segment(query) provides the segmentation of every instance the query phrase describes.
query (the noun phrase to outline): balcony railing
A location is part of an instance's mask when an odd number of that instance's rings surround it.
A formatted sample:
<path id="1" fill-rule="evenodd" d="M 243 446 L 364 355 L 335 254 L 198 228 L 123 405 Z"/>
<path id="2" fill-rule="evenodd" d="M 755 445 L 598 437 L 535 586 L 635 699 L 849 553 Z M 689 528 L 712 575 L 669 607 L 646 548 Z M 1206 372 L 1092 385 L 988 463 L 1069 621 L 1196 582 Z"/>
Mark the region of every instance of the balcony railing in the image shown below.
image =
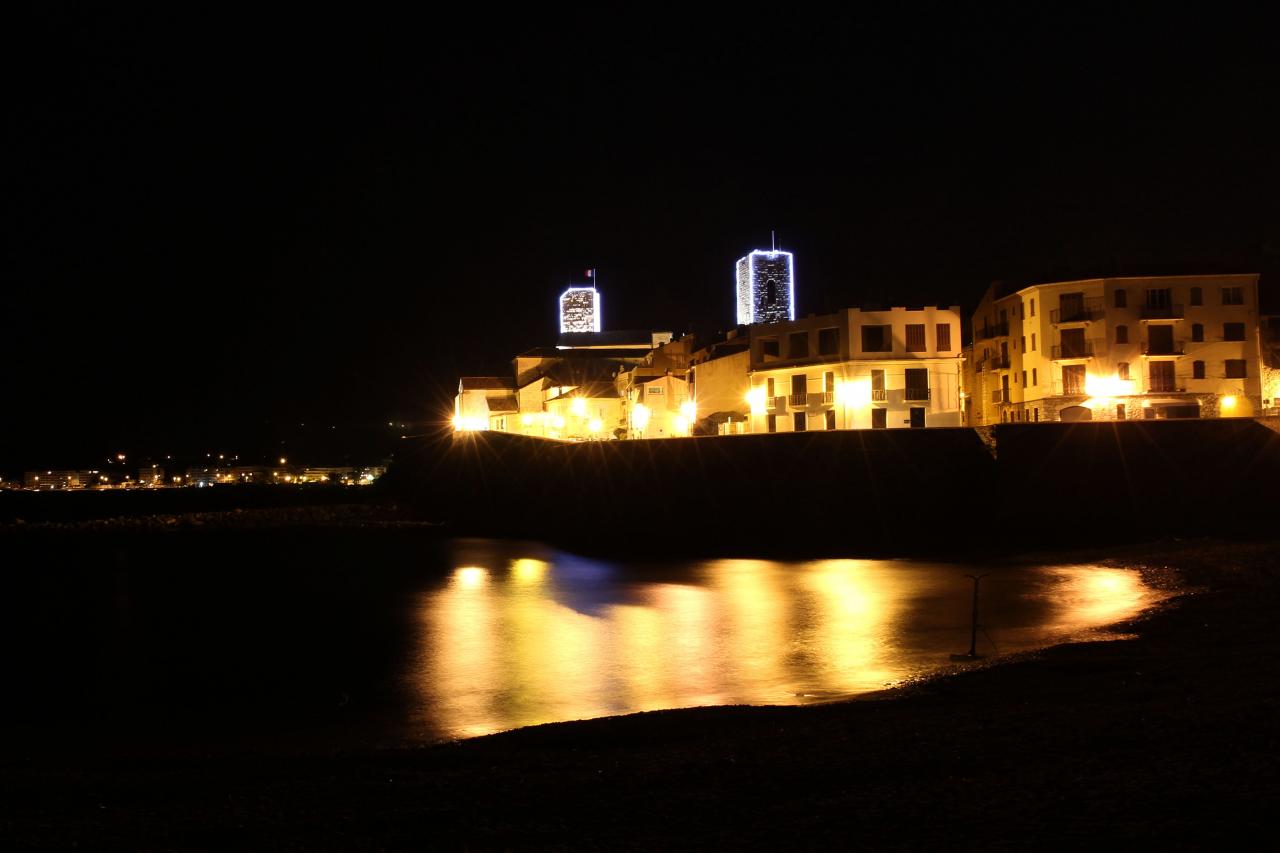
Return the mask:
<path id="1" fill-rule="evenodd" d="M 1104 311 L 1103 299 L 1089 299 L 1078 305 L 1069 305 L 1051 310 L 1051 323 L 1056 325 L 1066 323 L 1095 321 L 1102 318 Z"/>
<path id="2" fill-rule="evenodd" d="M 1010 360 L 1008 356 L 993 355 L 988 358 L 988 369 L 992 371 L 1004 369 L 1009 369 L 1010 365 Z"/>
<path id="3" fill-rule="evenodd" d="M 1147 341 L 1143 347 L 1143 355 L 1148 356 L 1179 356 L 1185 354 L 1185 341 L 1177 341 L 1175 342 L 1153 344 Z"/>
<path id="4" fill-rule="evenodd" d="M 926 401 L 930 399 L 930 388 L 906 387 L 904 391 L 904 400 L 911 401 Z"/>
<path id="5" fill-rule="evenodd" d="M 1051 349 L 1051 360 L 1063 360 L 1093 358 L 1094 352 L 1093 344 L 1089 342 L 1079 345 L 1053 345 Z"/>
<path id="6" fill-rule="evenodd" d="M 1007 320 L 1006 321 L 993 324 L 987 324 L 974 330 L 976 340 L 983 340 L 997 337 L 1008 336 L 1009 332 L 1009 328 Z"/>
<path id="7" fill-rule="evenodd" d="M 1008 402 L 1007 397 L 1007 392 L 1002 389 L 996 389 L 992 391 L 991 401 L 994 403 L 999 403 Z"/>
<path id="8" fill-rule="evenodd" d="M 1177 383 L 1176 377 L 1165 378 L 1157 377 L 1150 377 L 1148 384 L 1148 393 L 1167 393 L 1179 391 Z"/>
<path id="9" fill-rule="evenodd" d="M 801 392 L 803 393 L 795 393 L 788 395 L 787 402 L 789 406 L 797 407 L 806 406 L 808 403 L 809 393 Z"/>
<path id="10" fill-rule="evenodd" d="M 1162 319 L 1182 319 L 1184 315 L 1183 305 L 1165 305 L 1161 306 L 1145 305 L 1140 308 L 1140 317 L 1145 320 Z"/>
<path id="11" fill-rule="evenodd" d="M 871 392 L 871 399 L 874 401 L 878 401 L 882 402 L 887 400 L 887 393 L 885 389 L 875 389 L 873 388 Z"/>
<path id="12" fill-rule="evenodd" d="M 784 395 L 778 395 L 770 398 L 769 403 L 769 409 L 776 411 L 785 409 L 787 401 L 787 397 Z"/>
<path id="13" fill-rule="evenodd" d="M 810 394 L 810 404 L 819 405 L 829 405 L 833 403 L 834 395 L 834 391 L 825 391 Z"/>

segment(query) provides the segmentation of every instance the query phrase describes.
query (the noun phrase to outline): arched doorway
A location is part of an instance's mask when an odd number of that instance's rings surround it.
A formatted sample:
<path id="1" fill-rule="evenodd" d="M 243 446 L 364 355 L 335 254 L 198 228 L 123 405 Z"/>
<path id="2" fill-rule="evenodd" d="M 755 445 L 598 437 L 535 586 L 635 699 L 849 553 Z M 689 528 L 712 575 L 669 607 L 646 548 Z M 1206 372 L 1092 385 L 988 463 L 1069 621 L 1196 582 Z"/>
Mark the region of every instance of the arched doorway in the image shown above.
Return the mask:
<path id="1" fill-rule="evenodd" d="M 1070 406 L 1062 409 L 1059 413 L 1060 420 L 1067 422 L 1092 421 L 1092 410 L 1084 406 Z"/>

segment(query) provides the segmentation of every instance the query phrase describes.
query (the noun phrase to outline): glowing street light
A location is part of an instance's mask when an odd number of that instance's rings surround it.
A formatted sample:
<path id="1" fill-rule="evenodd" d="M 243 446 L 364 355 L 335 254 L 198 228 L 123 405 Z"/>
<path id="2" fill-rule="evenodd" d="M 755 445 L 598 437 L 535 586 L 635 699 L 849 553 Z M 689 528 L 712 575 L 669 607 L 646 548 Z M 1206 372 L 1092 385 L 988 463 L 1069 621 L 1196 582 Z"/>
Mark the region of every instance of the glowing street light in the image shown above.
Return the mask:
<path id="1" fill-rule="evenodd" d="M 632 409 L 632 423 L 635 430 L 642 432 L 646 429 L 651 417 L 651 412 L 649 408 L 643 404 L 638 403 Z"/>

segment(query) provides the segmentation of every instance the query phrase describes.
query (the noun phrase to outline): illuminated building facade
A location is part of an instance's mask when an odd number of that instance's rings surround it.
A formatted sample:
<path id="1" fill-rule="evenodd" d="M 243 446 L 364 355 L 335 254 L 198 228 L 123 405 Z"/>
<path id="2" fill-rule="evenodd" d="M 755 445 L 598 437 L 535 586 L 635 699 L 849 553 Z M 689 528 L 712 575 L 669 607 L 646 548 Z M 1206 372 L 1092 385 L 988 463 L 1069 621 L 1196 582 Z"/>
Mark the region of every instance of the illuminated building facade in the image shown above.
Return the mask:
<path id="1" fill-rule="evenodd" d="M 1262 391 L 1263 414 L 1280 417 L 1280 315 L 1263 316 L 1260 323 L 1261 351 L 1261 367 L 1260 371 Z"/>
<path id="2" fill-rule="evenodd" d="M 562 293 L 559 301 L 561 333 L 599 333 L 601 329 L 600 295 L 594 286 L 576 286 L 569 288 Z"/>
<path id="3" fill-rule="evenodd" d="M 749 337 L 745 330 L 734 329 L 723 335 L 703 342 L 691 355 L 689 372 L 691 391 L 696 400 L 700 432 L 726 435 L 745 433 L 749 426 L 750 356 Z"/>
<path id="4" fill-rule="evenodd" d="M 492 416 L 501 416 L 518 411 L 513 380 L 503 377 L 482 377 L 460 377 L 458 392 L 455 398 L 453 421 L 454 429 L 461 431 L 476 431 L 489 429 Z"/>
<path id="5" fill-rule="evenodd" d="M 760 323 L 773 323 L 794 320 L 794 272 L 793 257 L 791 253 L 777 250 L 755 250 L 737 261 L 736 270 L 737 322 L 741 325 Z"/>
<path id="6" fill-rule="evenodd" d="M 962 425 L 961 399 L 963 360 L 960 345 L 961 316 L 959 306 L 910 309 L 898 307 L 885 311 L 843 310 L 834 314 L 750 328 L 749 391 L 747 393 L 751 433 L 852 429 L 954 427 Z"/>
<path id="7" fill-rule="evenodd" d="M 1258 275 L 1232 275 L 1106 278 L 1033 285 L 1010 293 L 991 287 L 973 315 L 969 425 L 1015 422 L 1254 416 L 1264 409 L 1258 314 Z"/>

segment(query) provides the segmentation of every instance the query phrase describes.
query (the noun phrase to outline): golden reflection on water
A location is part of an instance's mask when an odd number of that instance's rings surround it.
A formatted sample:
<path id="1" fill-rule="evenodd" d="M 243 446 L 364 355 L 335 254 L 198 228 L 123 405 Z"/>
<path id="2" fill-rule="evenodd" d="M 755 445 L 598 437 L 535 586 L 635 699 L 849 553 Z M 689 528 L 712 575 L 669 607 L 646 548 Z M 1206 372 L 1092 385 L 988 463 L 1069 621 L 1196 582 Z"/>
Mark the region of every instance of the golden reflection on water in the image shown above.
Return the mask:
<path id="1" fill-rule="evenodd" d="M 532 724 L 665 708 L 734 703 L 777 704 L 864 692 L 949 666 L 949 653 L 967 649 L 971 567 L 890 561 L 832 560 L 801 563 L 735 560 L 676 563 L 661 570 L 619 567 L 547 551 L 537 557 L 503 555 L 503 545 L 491 543 L 459 563 L 444 583 L 424 596 L 420 608 L 421 646 L 410 680 L 420 699 L 415 724 L 427 736 L 471 736 Z M 1002 654 L 1087 635 L 1090 630 L 1134 614 L 1157 598 L 1134 571 L 1088 566 L 1059 566 L 994 573 L 983 582 L 983 627 Z"/>
<path id="2" fill-rule="evenodd" d="M 1138 612 L 1163 597 L 1144 584 L 1140 572 L 1095 566 L 1059 566 L 1051 570 L 1063 587 L 1057 597 L 1059 618 L 1055 625 L 1056 630 L 1070 637 L 1087 637 L 1096 627 L 1120 621 Z"/>

